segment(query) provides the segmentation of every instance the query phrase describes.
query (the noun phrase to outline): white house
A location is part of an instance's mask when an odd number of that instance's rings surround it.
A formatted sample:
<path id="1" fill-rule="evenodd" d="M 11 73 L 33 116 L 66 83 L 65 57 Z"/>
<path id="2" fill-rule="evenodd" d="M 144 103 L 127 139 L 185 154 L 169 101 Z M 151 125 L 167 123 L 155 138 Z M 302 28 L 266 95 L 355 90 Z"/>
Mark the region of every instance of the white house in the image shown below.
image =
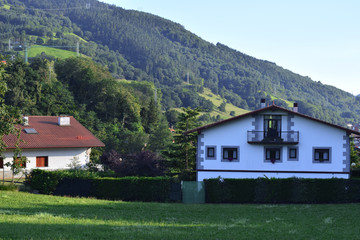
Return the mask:
<path id="1" fill-rule="evenodd" d="M 220 177 L 225 178 L 252 178 L 265 177 L 286 178 L 290 177 L 311 178 L 349 178 L 350 172 L 350 134 L 360 135 L 360 132 L 345 128 L 301 114 L 297 110 L 297 104 L 294 104 L 294 109 L 290 110 L 274 105 L 266 107 L 262 98 L 262 108 L 248 113 L 188 131 L 187 133 L 198 132 L 197 163 L 197 180 Z"/>
<path id="2" fill-rule="evenodd" d="M 90 157 L 91 147 L 102 147 L 106 146 L 74 118 L 70 116 L 61 117 L 53 116 L 29 116 L 24 118 L 24 124 L 20 126 L 21 130 L 21 141 L 19 146 L 22 150 L 22 155 L 27 157 L 29 161 L 26 165 L 26 170 L 37 168 L 51 170 L 68 168 L 70 164 L 76 162 L 81 165 L 85 165 L 89 161 Z M 7 146 L 6 151 L 0 160 L 0 178 L 5 172 L 5 176 L 9 176 L 10 168 L 5 166 L 6 162 L 13 161 L 13 150 L 15 149 L 16 139 L 15 135 L 8 135 L 3 137 L 3 139 Z"/>

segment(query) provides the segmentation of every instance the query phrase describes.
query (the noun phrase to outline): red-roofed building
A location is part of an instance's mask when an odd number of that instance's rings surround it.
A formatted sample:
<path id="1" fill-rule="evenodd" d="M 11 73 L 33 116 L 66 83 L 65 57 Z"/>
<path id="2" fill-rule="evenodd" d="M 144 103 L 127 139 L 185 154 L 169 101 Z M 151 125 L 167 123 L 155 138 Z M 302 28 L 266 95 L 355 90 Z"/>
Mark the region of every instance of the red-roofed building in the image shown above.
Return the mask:
<path id="1" fill-rule="evenodd" d="M 20 147 L 22 150 L 22 155 L 27 157 L 29 161 L 26 165 L 27 170 L 38 168 L 47 169 L 51 170 L 68 168 L 69 165 L 76 160 L 80 165 L 84 165 L 90 160 L 91 147 L 104 147 L 105 145 L 73 117 L 69 116 L 29 116 L 24 118 L 24 124 L 20 126 L 21 130 L 21 140 Z M 10 171 L 4 164 L 13 159 L 13 150 L 15 149 L 16 137 L 13 135 L 7 135 L 2 138 L 8 147 L 2 159 L 0 159 L 0 168 L 6 168 L 3 170 Z"/>

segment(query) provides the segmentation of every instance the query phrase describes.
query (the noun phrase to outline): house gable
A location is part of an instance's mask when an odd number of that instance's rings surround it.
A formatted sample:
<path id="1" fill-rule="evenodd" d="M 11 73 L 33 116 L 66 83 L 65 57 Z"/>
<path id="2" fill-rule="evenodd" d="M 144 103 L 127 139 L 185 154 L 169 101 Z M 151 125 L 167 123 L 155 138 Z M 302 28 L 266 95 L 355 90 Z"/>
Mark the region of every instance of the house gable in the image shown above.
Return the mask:
<path id="1" fill-rule="evenodd" d="M 214 177 L 239 178 L 276 177 L 295 177 L 326 178 L 335 177 L 348 178 L 350 170 L 350 158 L 349 135 L 355 133 L 359 135 L 360 133 L 288 110 L 275 106 L 265 108 L 226 120 L 188 131 L 189 132 L 199 131 L 197 158 L 197 164 L 198 180 Z M 215 153 L 216 156 L 207 156 L 209 147 L 211 154 Z M 233 154 L 229 160 L 228 154 Z M 224 156 L 228 159 L 224 162 Z"/>

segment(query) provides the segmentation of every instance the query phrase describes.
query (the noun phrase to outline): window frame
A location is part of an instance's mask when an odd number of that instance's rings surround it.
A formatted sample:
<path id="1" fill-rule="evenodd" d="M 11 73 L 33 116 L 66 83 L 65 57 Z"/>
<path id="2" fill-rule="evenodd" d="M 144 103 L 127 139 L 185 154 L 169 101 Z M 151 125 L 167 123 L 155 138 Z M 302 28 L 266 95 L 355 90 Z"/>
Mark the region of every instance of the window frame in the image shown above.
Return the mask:
<path id="1" fill-rule="evenodd" d="M 264 126 L 263 124 L 264 132 L 264 138 L 272 137 L 281 138 L 282 126 L 282 116 L 280 115 L 273 115 L 268 114 L 264 115 Z M 276 136 L 270 136 L 269 133 L 273 132 L 271 131 L 276 131 Z M 274 127 L 271 127 L 272 126 Z"/>
<path id="2" fill-rule="evenodd" d="M 298 147 L 288 147 L 288 161 L 298 161 L 299 159 L 299 154 Z M 295 150 L 295 157 L 291 157 L 291 151 L 294 150 Z"/>
<path id="3" fill-rule="evenodd" d="M 282 162 L 282 157 L 283 153 L 282 155 L 283 148 L 278 146 L 268 146 L 264 147 L 264 162 L 278 163 Z M 267 152 L 272 150 L 278 150 L 279 152 L 279 158 L 275 158 L 274 160 L 270 158 L 266 157 L 268 156 Z M 276 153 L 275 154 L 276 156 Z"/>
<path id="4" fill-rule="evenodd" d="M 217 153 L 216 148 L 216 146 L 214 145 L 208 145 L 210 146 L 206 146 L 205 149 L 205 160 L 216 160 Z M 213 156 L 209 156 L 209 149 L 210 149 L 213 148 Z"/>
<path id="5" fill-rule="evenodd" d="M 332 148 L 330 147 L 313 147 L 313 152 L 312 150 L 313 155 L 312 159 L 313 161 L 313 163 L 331 163 L 332 157 Z M 316 159 L 316 154 L 317 152 L 322 153 L 327 153 L 327 159 Z"/>
<path id="6" fill-rule="evenodd" d="M 222 146 L 221 149 L 221 161 L 224 162 L 239 162 L 240 160 L 240 151 L 239 146 Z M 236 151 L 236 154 L 235 155 L 237 157 L 230 160 L 228 159 L 230 158 L 225 158 L 225 151 L 230 151 L 228 150 L 235 151 Z M 234 156 L 234 154 L 232 155 Z"/>
<path id="7" fill-rule="evenodd" d="M 48 156 L 36 156 L 36 167 L 39 168 L 45 168 L 49 166 Z M 37 163 L 40 163 L 37 161 L 41 159 L 39 158 L 45 158 L 44 162 L 44 166 L 39 166 L 41 165 Z"/>

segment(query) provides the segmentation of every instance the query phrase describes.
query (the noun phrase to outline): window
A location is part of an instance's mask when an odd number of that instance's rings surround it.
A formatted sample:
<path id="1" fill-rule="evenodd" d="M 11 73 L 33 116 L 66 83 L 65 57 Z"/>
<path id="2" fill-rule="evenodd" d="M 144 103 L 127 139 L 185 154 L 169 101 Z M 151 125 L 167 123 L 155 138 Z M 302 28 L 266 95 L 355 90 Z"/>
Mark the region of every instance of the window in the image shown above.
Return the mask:
<path id="1" fill-rule="evenodd" d="M 214 157 L 215 155 L 215 151 L 213 147 L 208 147 L 207 150 L 207 156 L 210 157 Z"/>
<path id="2" fill-rule="evenodd" d="M 288 160 L 293 161 L 297 161 L 298 159 L 298 148 L 296 147 L 289 147 L 288 150 Z"/>
<path id="3" fill-rule="evenodd" d="M 331 159 L 330 154 L 331 156 L 331 149 L 329 148 L 314 148 L 314 162 L 329 162 Z"/>
<path id="4" fill-rule="evenodd" d="M 238 147 L 222 147 L 222 160 L 225 161 L 238 161 Z"/>
<path id="5" fill-rule="evenodd" d="M 206 146 L 206 154 L 205 159 L 208 160 L 216 160 L 216 146 Z"/>
<path id="6" fill-rule="evenodd" d="M 281 148 L 279 147 L 265 147 L 265 161 L 269 161 L 273 163 L 275 163 L 277 161 L 281 161 Z"/>
<path id="7" fill-rule="evenodd" d="M 36 167 L 48 167 L 48 157 L 46 156 L 39 156 L 41 157 L 36 157 Z"/>
<path id="8" fill-rule="evenodd" d="M 264 138 L 272 140 L 274 140 L 281 137 L 281 116 L 279 115 L 264 115 Z"/>
<path id="9" fill-rule="evenodd" d="M 3 158 L 0 158 L 0 168 L 4 168 L 4 163 Z"/>

